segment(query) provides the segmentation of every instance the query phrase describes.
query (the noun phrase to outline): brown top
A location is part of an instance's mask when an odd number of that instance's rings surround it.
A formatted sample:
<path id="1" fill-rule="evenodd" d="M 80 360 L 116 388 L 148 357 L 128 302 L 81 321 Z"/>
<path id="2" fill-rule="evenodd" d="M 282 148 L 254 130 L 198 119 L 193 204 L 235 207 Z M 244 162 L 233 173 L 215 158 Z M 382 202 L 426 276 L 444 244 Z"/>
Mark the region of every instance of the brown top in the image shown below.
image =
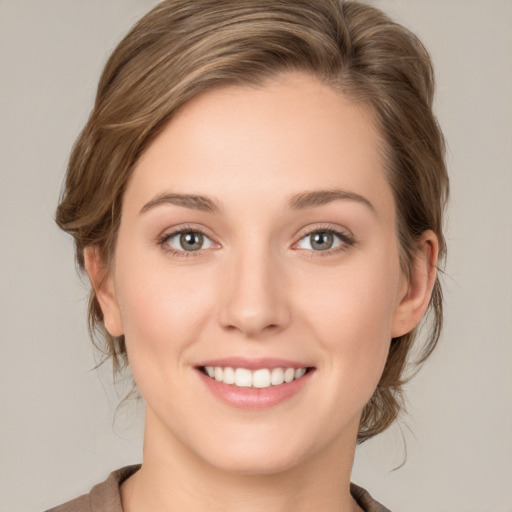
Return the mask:
<path id="1" fill-rule="evenodd" d="M 93 487 L 89 494 L 83 495 L 73 500 L 51 509 L 45 512 L 123 512 L 120 494 L 120 484 L 139 469 L 141 465 L 134 465 L 125 467 L 111 473 L 109 477 L 103 482 Z M 390 512 L 389 510 L 377 502 L 370 496 L 368 492 L 352 483 L 351 486 L 351 494 L 365 512 Z"/>

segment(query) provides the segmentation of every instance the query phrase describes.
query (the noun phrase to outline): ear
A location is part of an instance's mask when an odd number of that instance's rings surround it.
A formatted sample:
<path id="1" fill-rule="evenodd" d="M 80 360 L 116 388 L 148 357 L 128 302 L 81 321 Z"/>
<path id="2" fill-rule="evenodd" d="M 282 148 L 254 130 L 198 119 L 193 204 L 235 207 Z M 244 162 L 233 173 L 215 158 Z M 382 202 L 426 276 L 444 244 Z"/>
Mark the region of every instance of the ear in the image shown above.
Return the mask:
<path id="1" fill-rule="evenodd" d="M 103 320 L 105 327 L 111 336 L 121 336 L 124 331 L 121 318 L 120 309 L 118 304 L 112 275 L 103 259 L 97 246 L 87 246 L 84 251 L 85 267 L 103 314 Z"/>
<path id="2" fill-rule="evenodd" d="M 437 236 L 433 231 L 428 230 L 423 233 L 418 243 L 418 247 L 416 253 L 413 258 L 410 278 L 405 278 L 405 283 L 401 292 L 401 296 L 400 301 L 395 311 L 392 324 L 392 338 L 401 336 L 413 330 L 421 321 L 428 307 L 433 288 L 437 274 L 437 266 L 439 250 L 439 245 Z"/>

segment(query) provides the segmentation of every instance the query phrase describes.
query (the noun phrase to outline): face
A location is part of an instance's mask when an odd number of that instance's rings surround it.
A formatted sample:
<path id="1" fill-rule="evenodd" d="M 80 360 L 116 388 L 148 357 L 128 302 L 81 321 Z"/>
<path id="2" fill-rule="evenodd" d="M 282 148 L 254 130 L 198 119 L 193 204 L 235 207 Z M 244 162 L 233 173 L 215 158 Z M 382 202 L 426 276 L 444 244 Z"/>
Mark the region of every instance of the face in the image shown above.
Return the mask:
<path id="1" fill-rule="evenodd" d="M 391 189 L 385 178 L 379 136 L 366 109 L 308 75 L 287 74 L 268 82 L 265 87 L 227 87 L 205 93 L 184 106 L 139 160 L 125 193 L 119 234 L 111 273 L 98 292 L 108 330 L 115 335 L 125 334 L 131 370 L 147 406 L 147 430 L 162 445 L 175 446 L 192 457 L 227 471 L 269 473 L 304 464 L 318 457 L 339 457 L 340 451 L 354 446 L 362 409 L 371 396 L 383 371 L 391 339 L 410 329 L 403 317 L 411 286 L 400 270 L 395 207 Z"/>

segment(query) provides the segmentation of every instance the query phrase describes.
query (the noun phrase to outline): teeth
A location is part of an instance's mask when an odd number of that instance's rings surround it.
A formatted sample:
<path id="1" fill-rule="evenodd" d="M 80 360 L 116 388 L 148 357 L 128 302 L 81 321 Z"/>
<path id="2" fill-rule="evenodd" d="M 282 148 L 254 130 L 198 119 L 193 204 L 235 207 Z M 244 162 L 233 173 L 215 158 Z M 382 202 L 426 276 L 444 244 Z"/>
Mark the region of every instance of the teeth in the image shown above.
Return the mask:
<path id="1" fill-rule="evenodd" d="M 238 387 L 252 387 L 252 373 L 250 370 L 242 368 L 237 368 L 235 371 L 235 382 L 234 384 Z"/>
<path id="2" fill-rule="evenodd" d="M 225 367 L 224 370 L 223 378 L 223 382 L 227 384 L 234 384 L 235 382 L 235 372 L 232 367 L 231 369 L 230 367 Z"/>
<path id="3" fill-rule="evenodd" d="M 297 379 L 298 379 L 305 375 L 306 371 L 306 369 L 304 368 L 300 368 L 295 370 L 294 378 Z"/>
<path id="4" fill-rule="evenodd" d="M 253 372 L 253 376 L 252 380 L 253 382 L 253 387 L 258 388 L 265 388 L 270 387 L 271 383 L 271 375 L 269 369 L 260 369 Z"/>
<path id="5" fill-rule="evenodd" d="M 241 387 L 266 388 L 273 386 L 291 382 L 302 377 L 306 374 L 306 368 L 278 368 L 268 369 L 264 368 L 253 371 L 243 368 L 220 367 L 206 366 L 205 371 L 208 376 L 216 381 Z"/>
<path id="6" fill-rule="evenodd" d="M 287 368 L 284 372 L 284 380 L 287 384 L 288 383 L 294 380 L 295 374 L 295 370 L 292 368 Z"/>
<path id="7" fill-rule="evenodd" d="M 284 372 L 282 368 L 276 368 L 272 370 L 271 379 L 271 384 L 274 385 L 279 385 L 284 383 Z"/>

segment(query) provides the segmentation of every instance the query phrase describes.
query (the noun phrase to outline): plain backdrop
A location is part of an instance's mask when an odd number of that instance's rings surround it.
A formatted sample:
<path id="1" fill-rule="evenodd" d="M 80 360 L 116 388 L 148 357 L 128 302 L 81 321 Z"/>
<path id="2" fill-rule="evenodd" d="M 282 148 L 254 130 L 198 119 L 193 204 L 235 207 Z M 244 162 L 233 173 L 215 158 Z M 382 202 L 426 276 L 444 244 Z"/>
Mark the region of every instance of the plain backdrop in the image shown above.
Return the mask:
<path id="1" fill-rule="evenodd" d="M 95 357 L 87 334 L 85 316 L 87 289 L 74 270 L 72 241 L 57 229 L 53 217 L 70 148 L 89 112 L 101 68 L 111 50 L 133 23 L 156 2 L 149 0 L 0 0 L 0 285 L 0 512 L 37 512 L 86 492 L 116 467 L 141 461 L 142 405 L 131 403 L 114 413 L 124 389 L 114 390 L 108 365 L 98 373 L 95 369 Z M 447 229 L 449 256 L 445 278 L 446 322 L 440 345 L 419 375 L 407 387 L 409 414 L 385 434 L 359 448 L 353 478 L 395 512 L 512 512 L 512 0 L 377 0 L 372 2 L 417 33 L 431 52 L 435 65 L 438 85 L 436 111 L 448 142 L 448 162 L 452 188 Z"/>

